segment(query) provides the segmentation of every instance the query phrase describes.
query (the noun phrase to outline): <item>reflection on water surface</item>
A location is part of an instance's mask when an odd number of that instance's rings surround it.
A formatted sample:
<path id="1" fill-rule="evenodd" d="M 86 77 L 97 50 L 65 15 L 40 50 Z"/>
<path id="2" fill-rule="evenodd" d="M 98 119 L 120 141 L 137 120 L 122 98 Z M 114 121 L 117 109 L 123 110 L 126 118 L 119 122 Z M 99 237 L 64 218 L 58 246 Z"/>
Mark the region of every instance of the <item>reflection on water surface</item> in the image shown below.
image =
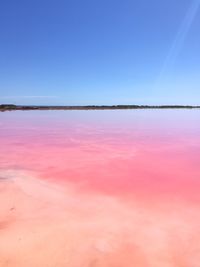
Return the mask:
<path id="1" fill-rule="evenodd" d="M 200 235 L 199 231 L 200 217 L 200 199 L 199 195 L 200 181 L 200 135 L 199 110 L 122 110 L 120 111 L 78 111 L 8 112 L 0 114 L 0 252 L 0 266 L 40 267 L 45 266 L 76 267 L 83 266 L 127 266 L 151 267 L 164 266 L 198 266 L 200 259 Z"/>

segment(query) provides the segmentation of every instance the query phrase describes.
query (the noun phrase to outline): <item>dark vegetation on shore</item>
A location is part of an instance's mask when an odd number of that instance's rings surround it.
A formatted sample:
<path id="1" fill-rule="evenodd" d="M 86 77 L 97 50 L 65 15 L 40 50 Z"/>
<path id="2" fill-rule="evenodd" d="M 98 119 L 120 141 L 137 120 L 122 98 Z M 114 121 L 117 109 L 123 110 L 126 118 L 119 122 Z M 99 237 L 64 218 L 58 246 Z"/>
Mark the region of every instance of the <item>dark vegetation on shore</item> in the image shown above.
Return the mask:
<path id="1" fill-rule="evenodd" d="M 135 105 L 103 105 L 99 106 L 95 105 L 79 106 L 48 106 L 24 105 L 23 105 L 4 104 L 0 105 L 0 111 L 6 111 L 25 110 L 109 110 L 128 109 L 192 109 L 199 108 L 200 110 L 200 106 L 184 105 Z"/>

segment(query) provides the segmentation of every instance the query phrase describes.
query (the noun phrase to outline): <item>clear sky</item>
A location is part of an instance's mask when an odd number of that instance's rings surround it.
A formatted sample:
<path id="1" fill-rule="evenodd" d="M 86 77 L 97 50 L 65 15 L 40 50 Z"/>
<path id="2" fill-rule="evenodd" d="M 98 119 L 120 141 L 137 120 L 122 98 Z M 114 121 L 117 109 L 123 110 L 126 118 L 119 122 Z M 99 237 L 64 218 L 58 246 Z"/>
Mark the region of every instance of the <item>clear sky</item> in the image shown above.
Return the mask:
<path id="1" fill-rule="evenodd" d="M 84 104 L 200 104 L 200 0 L 80 0 L 9 0 L 0 2 L 0 103 L 29 104 L 64 104 L 69 105 Z"/>

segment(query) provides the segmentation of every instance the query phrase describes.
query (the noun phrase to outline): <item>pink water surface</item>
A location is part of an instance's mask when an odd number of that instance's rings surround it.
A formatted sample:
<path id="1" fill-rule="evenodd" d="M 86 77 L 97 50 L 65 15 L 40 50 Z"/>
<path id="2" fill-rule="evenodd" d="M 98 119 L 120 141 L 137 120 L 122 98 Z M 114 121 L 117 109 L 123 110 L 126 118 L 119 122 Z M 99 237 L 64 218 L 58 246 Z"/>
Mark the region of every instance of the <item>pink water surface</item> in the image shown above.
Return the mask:
<path id="1" fill-rule="evenodd" d="M 108 266 L 118 267 L 125 266 L 148 266 L 157 267 L 184 266 L 199 267 L 200 258 L 200 110 L 123 110 L 121 111 L 82 111 L 6 112 L 0 114 L 0 190 L 2 197 L 0 212 L 0 230 L 3 234 L 2 243 L 0 238 L 0 266 L 32 266 L 36 267 L 57 266 L 61 267 Z M 40 244 L 42 255 L 37 256 L 35 243 Z M 48 254 L 55 254 L 54 261 L 49 260 Z M 48 240 L 43 236 L 48 228 Z M 49 242 L 55 240 L 49 248 Z"/>

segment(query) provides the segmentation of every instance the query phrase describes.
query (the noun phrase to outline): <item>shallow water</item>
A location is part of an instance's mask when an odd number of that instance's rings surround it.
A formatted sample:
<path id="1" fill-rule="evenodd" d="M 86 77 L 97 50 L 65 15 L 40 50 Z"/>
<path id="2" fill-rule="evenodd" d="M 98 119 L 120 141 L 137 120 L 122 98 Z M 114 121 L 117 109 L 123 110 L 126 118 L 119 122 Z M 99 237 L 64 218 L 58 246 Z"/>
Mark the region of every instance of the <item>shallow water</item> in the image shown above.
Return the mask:
<path id="1" fill-rule="evenodd" d="M 198 267 L 200 259 L 200 151 L 200 110 L 115 110 L 113 111 L 58 111 L 8 112 L 0 113 L 0 266 L 61 267 L 93 267 L 121 267 L 144 266 L 161 267 L 181 266 Z"/>

